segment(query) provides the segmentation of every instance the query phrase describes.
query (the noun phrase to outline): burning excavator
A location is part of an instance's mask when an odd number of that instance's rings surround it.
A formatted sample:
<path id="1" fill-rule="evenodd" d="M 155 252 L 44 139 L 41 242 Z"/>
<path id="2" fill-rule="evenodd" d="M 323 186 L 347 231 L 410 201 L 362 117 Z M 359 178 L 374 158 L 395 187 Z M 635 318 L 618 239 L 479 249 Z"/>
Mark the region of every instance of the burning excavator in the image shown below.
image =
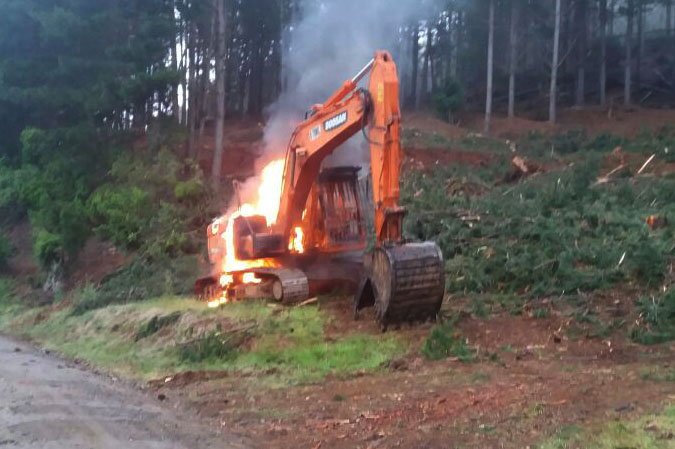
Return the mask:
<path id="1" fill-rule="evenodd" d="M 239 204 L 234 213 L 216 220 L 208 227 L 209 258 L 213 269 L 212 275 L 197 281 L 195 289 L 213 305 L 245 298 L 273 298 L 288 305 L 299 302 L 323 291 L 345 286 L 354 293 L 354 312 L 374 305 L 376 318 L 383 329 L 392 324 L 430 319 L 437 317 L 444 295 L 444 264 L 440 248 L 433 242 L 414 243 L 405 241 L 401 232 L 405 209 L 399 205 L 401 166 L 399 84 L 396 66 L 388 52 L 378 51 L 373 59 L 352 79 L 347 81 L 324 104 L 314 105 L 292 134 L 284 159 L 272 160 L 262 171 L 257 204 Z M 357 132 L 363 132 L 370 149 L 372 202 L 364 195 L 358 167 L 323 167 L 324 160 Z M 367 222 L 372 222 L 374 246 L 368 251 Z M 370 73 L 368 88 L 360 88 L 359 83 Z M 359 254 L 356 262 L 347 255 Z"/>

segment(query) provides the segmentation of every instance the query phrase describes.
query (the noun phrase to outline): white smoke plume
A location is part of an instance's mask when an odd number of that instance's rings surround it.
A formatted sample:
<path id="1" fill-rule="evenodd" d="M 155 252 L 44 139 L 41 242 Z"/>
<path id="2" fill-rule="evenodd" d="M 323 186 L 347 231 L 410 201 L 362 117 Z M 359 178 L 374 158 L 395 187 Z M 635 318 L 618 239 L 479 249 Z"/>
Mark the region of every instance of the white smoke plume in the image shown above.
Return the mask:
<path id="1" fill-rule="evenodd" d="M 304 113 L 314 104 L 323 102 L 348 79 L 352 78 L 373 56 L 377 49 L 389 50 L 397 61 L 409 55 L 401 55 L 401 38 L 401 29 L 414 20 L 424 17 L 423 6 L 426 2 L 421 0 L 304 0 L 300 22 L 293 25 L 284 38 L 289 45 L 284 45 L 283 64 L 284 89 L 278 100 L 267 109 L 268 118 L 264 133 L 264 153 L 259 160 L 257 171 L 270 160 L 283 157 L 293 130 L 304 117 Z M 361 166 L 367 169 L 368 159 L 367 149 L 363 136 L 359 133 L 334 152 L 325 165 L 346 165 Z M 254 178 L 245 183 L 241 191 L 243 199 L 254 193 L 259 181 Z"/>
<path id="2" fill-rule="evenodd" d="M 265 131 L 266 152 L 274 152 L 284 150 L 293 128 L 303 117 L 304 112 L 313 104 L 323 102 L 348 79 L 355 75 L 372 57 L 376 49 L 390 50 L 396 58 L 400 45 L 400 28 L 405 25 L 413 18 L 420 18 L 421 0 L 330 0 L 316 1 L 306 0 L 303 17 L 290 31 L 290 46 L 285 46 L 283 75 L 286 85 L 278 101 L 269 108 L 269 118 Z M 347 158 L 337 158 L 346 163 L 359 164 L 364 157 L 354 155 L 352 151 L 343 148 L 335 153 L 334 158 L 346 154 Z M 363 148 L 358 143 L 350 148 Z"/>

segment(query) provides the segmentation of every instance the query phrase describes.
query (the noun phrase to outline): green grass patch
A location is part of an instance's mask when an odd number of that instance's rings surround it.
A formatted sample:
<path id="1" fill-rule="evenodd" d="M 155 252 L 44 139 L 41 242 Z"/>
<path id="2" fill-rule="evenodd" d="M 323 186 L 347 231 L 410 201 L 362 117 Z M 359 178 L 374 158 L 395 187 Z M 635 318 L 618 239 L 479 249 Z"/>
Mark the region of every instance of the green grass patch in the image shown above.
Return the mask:
<path id="1" fill-rule="evenodd" d="M 561 429 L 558 433 L 548 440 L 536 447 L 540 449 L 569 449 L 573 448 L 596 449 L 636 448 L 643 449 L 670 449 L 674 447 L 672 433 L 675 428 L 675 406 L 669 405 L 661 412 L 653 415 L 649 415 L 633 420 L 619 420 L 604 424 L 595 428 L 582 429 L 577 426 L 568 426 Z"/>
<path id="2" fill-rule="evenodd" d="M 634 341 L 646 345 L 662 343 L 675 340 L 675 289 L 671 289 L 662 294 L 648 297 L 644 297 L 638 300 L 637 307 L 640 313 L 640 317 L 637 324 L 633 329 L 631 335 Z"/>
<path id="3" fill-rule="evenodd" d="M 644 371 L 641 375 L 642 379 L 655 382 L 675 382 L 675 368 L 672 367 L 668 368 L 656 368 Z"/>
<path id="4" fill-rule="evenodd" d="M 166 315 L 157 315 L 153 317 L 138 330 L 135 337 L 136 341 L 150 336 L 154 334 L 164 327 L 174 324 L 179 319 L 181 315 L 181 311 L 177 311 Z"/>
<path id="5" fill-rule="evenodd" d="M 217 309 L 208 309 L 203 303 L 183 298 L 165 297 L 160 299 L 99 308 L 74 315 L 68 308 L 47 315 L 48 309 L 32 309 L 13 315 L 0 329 L 23 335 L 65 355 L 86 360 L 99 367 L 119 374 L 142 379 L 152 379 L 187 370 L 214 370 L 255 372 L 273 384 L 289 384 L 318 381 L 328 375 L 347 376 L 355 372 L 376 370 L 392 359 L 403 355 L 409 348 L 394 334 L 374 334 L 352 333 L 328 338 L 325 331 L 331 317 L 313 307 L 287 308 L 254 301 L 231 304 Z M 36 320 L 36 315 L 46 313 L 46 319 Z"/>

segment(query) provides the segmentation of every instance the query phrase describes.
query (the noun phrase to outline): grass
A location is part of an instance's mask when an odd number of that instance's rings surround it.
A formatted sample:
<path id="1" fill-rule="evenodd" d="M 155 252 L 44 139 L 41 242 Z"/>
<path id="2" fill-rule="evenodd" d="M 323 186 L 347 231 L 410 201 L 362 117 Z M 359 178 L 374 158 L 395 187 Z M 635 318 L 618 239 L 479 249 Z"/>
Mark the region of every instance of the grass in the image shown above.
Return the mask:
<path id="1" fill-rule="evenodd" d="M 14 291 L 14 283 L 8 278 L 0 277 L 0 331 L 4 326 L 4 325 L 12 319 L 22 308 L 16 299 Z"/>
<path id="2" fill-rule="evenodd" d="M 655 382 L 660 382 L 675 383 L 675 368 L 671 367 L 672 368 L 656 368 L 649 370 L 644 371 L 641 375 L 642 379 Z"/>
<path id="3" fill-rule="evenodd" d="M 392 333 L 386 335 L 354 333 L 327 339 L 325 330 L 330 318 L 323 312 L 313 307 L 295 308 L 271 307 L 263 302 L 242 302 L 215 309 L 207 309 L 202 303 L 178 297 L 164 297 L 159 299 L 105 307 L 74 315 L 68 308 L 48 313 L 44 308 L 45 320 L 35 320 L 41 309 L 14 310 L 0 328 L 18 333 L 67 356 L 79 358 L 111 372 L 139 379 L 152 379 L 187 370 L 253 371 L 271 383 L 292 384 L 319 381 L 328 375 L 347 376 L 356 372 L 376 370 L 390 360 L 404 354 L 408 346 Z"/>
<path id="4" fill-rule="evenodd" d="M 638 300 L 637 307 L 640 313 L 640 317 L 636 325 L 633 329 L 631 335 L 634 341 L 644 344 L 657 344 L 675 340 L 675 289 L 672 288 L 661 294 L 642 298 Z"/>
<path id="5" fill-rule="evenodd" d="M 569 449 L 573 448 L 598 449 L 636 448 L 643 449 L 672 449 L 675 445 L 672 435 L 673 429 L 675 429 L 675 405 L 670 405 L 658 413 L 633 420 L 618 420 L 601 425 L 596 428 L 583 429 L 577 426 L 567 426 L 563 428 L 554 436 L 537 447 L 541 449 Z"/>

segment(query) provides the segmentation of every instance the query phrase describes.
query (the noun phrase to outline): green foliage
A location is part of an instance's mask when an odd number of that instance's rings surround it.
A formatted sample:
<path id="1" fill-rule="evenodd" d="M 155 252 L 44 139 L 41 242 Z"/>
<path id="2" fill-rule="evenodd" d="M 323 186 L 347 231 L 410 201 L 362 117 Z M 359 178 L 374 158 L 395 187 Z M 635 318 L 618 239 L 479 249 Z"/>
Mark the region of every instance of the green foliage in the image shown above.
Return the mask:
<path id="1" fill-rule="evenodd" d="M 94 285 L 90 284 L 87 284 L 77 291 L 74 297 L 73 308 L 73 314 L 80 314 L 84 312 L 98 307 L 100 302 L 99 293 Z"/>
<path id="2" fill-rule="evenodd" d="M 467 345 L 466 341 L 457 335 L 453 322 L 445 322 L 434 326 L 424 343 L 422 349 L 422 353 L 428 360 L 440 360 L 450 357 L 454 357 L 463 362 L 470 362 L 475 360 L 476 354 L 474 349 Z"/>
<path id="3" fill-rule="evenodd" d="M 135 341 L 137 341 L 155 334 L 164 327 L 169 326 L 177 322 L 180 318 L 182 314 L 180 311 L 176 311 L 167 315 L 156 315 L 141 326 L 138 330 L 135 336 Z"/>
<path id="4" fill-rule="evenodd" d="M 656 287 L 663 281 L 668 263 L 675 255 L 672 225 L 658 231 L 650 231 L 643 220 L 651 214 L 675 216 L 675 205 L 672 201 L 675 180 L 666 178 L 619 180 L 606 185 L 592 186 L 597 176 L 597 161 L 591 161 L 563 171 L 532 177 L 516 185 L 497 186 L 490 192 L 481 196 L 461 195 L 449 196 L 437 186 L 466 176 L 462 169 L 455 167 L 437 167 L 433 173 L 412 173 L 405 178 L 403 186 L 403 200 L 410 212 L 405 231 L 417 239 L 438 241 L 446 258 L 447 287 L 450 292 L 505 294 L 517 294 L 524 298 L 567 295 L 609 287 L 620 282 L 633 281 L 648 287 Z M 480 220 L 460 220 L 465 216 L 480 217 Z"/>
<path id="5" fill-rule="evenodd" d="M 11 301 L 13 297 L 14 293 L 14 289 L 11 280 L 7 278 L 0 277 L 0 304 L 5 304 Z"/>
<path id="6" fill-rule="evenodd" d="M 633 420 L 615 419 L 599 426 L 594 426 L 584 429 L 574 426 L 565 426 L 559 432 L 549 439 L 536 446 L 540 449 L 562 449 L 573 448 L 596 449 L 636 448 L 653 449 L 672 449 L 672 439 L 668 435 L 675 426 L 675 406 L 669 405 L 662 410 L 654 414 L 646 415 Z"/>
<path id="7" fill-rule="evenodd" d="M 138 248 L 142 242 L 142 232 L 148 221 L 152 212 L 150 206 L 149 195 L 138 187 L 132 187 L 104 185 L 91 195 L 88 201 L 87 207 L 88 213 L 95 227 L 95 232 L 123 248 Z"/>
<path id="8" fill-rule="evenodd" d="M 641 375 L 642 379 L 655 382 L 664 382 L 675 383 L 675 368 L 667 367 L 659 367 L 653 369 L 644 371 Z"/>
<path id="9" fill-rule="evenodd" d="M 33 245 L 35 257 L 41 265 L 43 267 L 47 268 L 54 264 L 63 260 L 63 249 L 64 245 L 61 236 L 52 233 L 44 229 L 38 229 L 34 236 L 34 245 Z"/>
<path id="10" fill-rule="evenodd" d="M 551 140 L 552 149 L 559 154 L 570 154 L 575 153 L 581 150 L 587 138 L 586 130 L 581 129 L 574 129 L 566 132 L 554 135 Z"/>
<path id="11" fill-rule="evenodd" d="M 126 4 L 96 0 L 73 0 L 66 2 L 31 2 L 9 1 L 0 3 L 0 156 L 11 162 L 0 162 L 0 218 L 15 220 L 27 212 L 36 238 L 34 251 L 41 263 L 58 259 L 68 262 L 75 256 L 91 233 L 87 204 L 90 194 L 104 180 L 114 153 L 131 125 L 141 129 L 155 120 L 160 121 L 168 107 L 159 107 L 159 118 L 145 112 L 148 100 L 165 103 L 170 97 L 169 87 L 178 83 L 181 75 L 165 67 L 169 43 L 175 40 L 175 9 L 162 0 L 150 0 Z M 104 231 L 113 232 L 114 223 Z M 134 117 L 133 123 L 128 120 L 131 113 Z M 117 233 L 114 240 L 123 239 Z"/>
<path id="12" fill-rule="evenodd" d="M 214 361 L 231 360 L 235 358 L 237 354 L 237 350 L 248 336 L 248 335 L 243 336 L 239 333 L 224 335 L 219 332 L 212 332 L 179 347 L 179 357 L 182 362 L 187 363 L 195 363 L 209 360 Z"/>
<path id="13" fill-rule="evenodd" d="M 637 301 L 637 307 L 640 314 L 640 318 L 637 325 L 632 331 L 631 335 L 634 341 L 646 345 L 662 343 L 675 340 L 675 290 L 671 288 L 666 292 L 658 296 L 646 297 L 642 298 Z"/>
<path id="14" fill-rule="evenodd" d="M 451 122 L 453 121 L 453 116 L 462 108 L 464 101 L 464 93 L 461 85 L 456 79 L 448 78 L 443 84 L 439 90 L 434 94 L 434 105 L 438 114 L 440 115 L 442 119 Z"/>
<path id="15" fill-rule="evenodd" d="M 150 261 L 139 257 L 130 264 L 106 279 L 99 288 L 89 287 L 83 292 L 83 298 L 75 301 L 71 314 L 78 315 L 113 304 L 121 304 L 138 301 L 142 301 L 166 295 L 182 295 L 192 292 L 194 281 L 198 276 L 199 265 L 193 256 L 182 256 L 175 258 L 166 257 Z"/>
<path id="16" fill-rule="evenodd" d="M 199 201 L 203 199 L 207 191 L 205 186 L 201 179 L 197 178 L 184 181 L 179 181 L 174 188 L 174 193 L 175 197 L 178 201 L 185 202 Z"/>
<path id="17" fill-rule="evenodd" d="M 7 237 L 0 231 L 0 269 L 5 268 L 8 260 L 11 255 L 12 251 L 12 247 Z"/>
<path id="18" fill-rule="evenodd" d="M 212 215 L 209 209 L 209 191 L 197 166 L 182 163 L 169 151 L 163 150 L 155 155 L 142 155 L 132 156 L 124 154 L 113 163 L 110 182 L 99 187 L 89 200 L 88 205 L 89 216 L 95 225 L 95 232 L 123 248 L 139 250 L 145 257 L 158 258 L 196 252 L 198 245 L 187 237 L 191 230 L 203 227 L 207 218 Z"/>
<path id="19" fill-rule="evenodd" d="M 589 150 L 594 151 L 606 152 L 614 150 L 615 148 L 624 144 L 624 139 L 609 133 L 601 133 L 596 136 L 585 144 L 585 148 Z"/>

